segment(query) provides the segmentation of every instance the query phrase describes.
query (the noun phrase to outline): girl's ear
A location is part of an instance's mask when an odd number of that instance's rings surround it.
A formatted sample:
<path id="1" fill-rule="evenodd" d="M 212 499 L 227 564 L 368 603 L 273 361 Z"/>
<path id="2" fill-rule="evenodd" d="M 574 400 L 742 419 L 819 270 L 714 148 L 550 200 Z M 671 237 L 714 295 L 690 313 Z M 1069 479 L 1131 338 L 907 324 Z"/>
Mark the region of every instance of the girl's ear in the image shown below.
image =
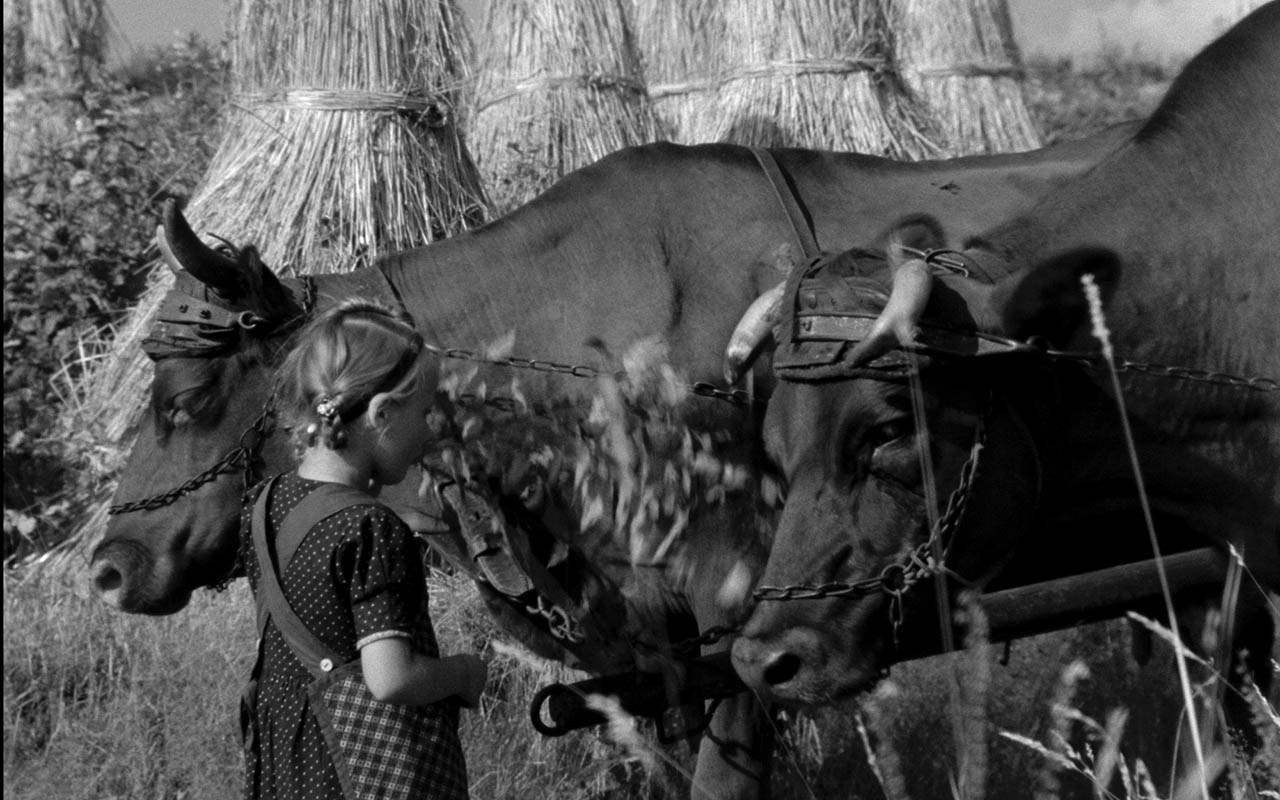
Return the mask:
<path id="1" fill-rule="evenodd" d="M 371 398 L 365 412 L 367 422 L 374 428 L 379 428 L 387 422 L 391 406 L 392 400 L 387 393 L 378 393 Z"/>

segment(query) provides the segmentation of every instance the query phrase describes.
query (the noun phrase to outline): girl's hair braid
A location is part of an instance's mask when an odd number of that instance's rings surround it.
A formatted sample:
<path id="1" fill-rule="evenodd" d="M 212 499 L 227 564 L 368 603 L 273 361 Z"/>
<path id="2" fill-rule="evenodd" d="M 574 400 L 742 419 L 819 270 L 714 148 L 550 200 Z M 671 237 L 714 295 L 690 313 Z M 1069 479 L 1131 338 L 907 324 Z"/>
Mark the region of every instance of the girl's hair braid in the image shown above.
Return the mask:
<path id="1" fill-rule="evenodd" d="M 434 361 L 424 358 L 424 342 L 408 320 L 379 303 L 358 299 L 345 301 L 308 324 L 298 335 L 297 344 L 286 358 L 281 370 L 283 406 L 295 429 L 306 432 L 302 441 L 309 446 L 321 442 L 333 450 L 346 445 L 346 425 L 364 411 L 371 397 L 384 392 L 399 400 L 434 384 L 437 372 Z"/>

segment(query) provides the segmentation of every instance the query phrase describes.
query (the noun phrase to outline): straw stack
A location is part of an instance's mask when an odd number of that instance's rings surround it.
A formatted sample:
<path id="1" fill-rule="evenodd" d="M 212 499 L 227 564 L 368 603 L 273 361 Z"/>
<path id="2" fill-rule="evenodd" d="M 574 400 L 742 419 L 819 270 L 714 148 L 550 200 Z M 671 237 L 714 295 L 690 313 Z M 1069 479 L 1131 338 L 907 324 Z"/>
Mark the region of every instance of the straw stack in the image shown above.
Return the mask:
<path id="1" fill-rule="evenodd" d="M 6 89 L 23 85 L 25 78 L 26 65 L 25 60 L 27 31 L 30 15 L 30 0 L 5 0 L 3 7 L 3 84 Z"/>
<path id="2" fill-rule="evenodd" d="M 1020 60 L 1015 46 L 1005 0 L 890 0 L 890 13 L 898 68 L 905 82 L 925 105 L 950 155 L 1032 149 L 1041 145 L 1040 137 L 1022 98 Z"/>
<path id="3" fill-rule="evenodd" d="M 81 84 L 101 67 L 105 56 L 109 21 L 102 0 L 24 0 L 29 14 L 22 56 L 25 60 L 24 71 L 28 80 L 37 75 L 56 86 L 69 87 Z M 11 12 L 6 1 L 6 23 Z M 15 9 L 16 15 L 20 17 L 22 12 Z"/>
<path id="4" fill-rule="evenodd" d="M 696 135 L 714 125 L 719 110 L 717 77 L 725 68 L 723 47 L 726 23 L 722 0 L 632 0 L 632 12 L 650 98 L 669 140 L 688 144 L 697 143 Z"/>
<path id="5" fill-rule="evenodd" d="M 479 177 L 454 127 L 455 92 L 465 79 L 467 40 L 453 0 L 243 0 L 236 10 L 237 33 L 232 51 L 235 91 L 220 148 L 186 212 L 197 232 L 216 233 L 237 244 L 256 243 L 268 265 L 289 274 L 350 270 L 383 253 L 430 242 L 481 221 L 486 205 Z M 68 431 L 93 430 L 93 438 L 126 446 L 150 379 L 150 367 L 138 347 L 171 280 L 168 269 L 160 268 L 141 303 L 117 331 L 109 353 L 86 359 L 86 376 L 74 390 L 64 422 Z"/>
<path id="6" fill-rule="evenodd" d="M 490 3 L 485 20 L 487 51 L 482 61 L 476 106 L 468 135 L 490 192 L 499 208 L 510 208 L 524 202 L 567 173 L 623 147 L 653 141 L 660 136 L 658 122 L 646 93 L 639 58 L 622 0 L 506 0 Z"/>
<path id="7" fill-rule="evenodd" d="M 727 69 L 721 76 L 721 118 L 713 128 L 700 133 L 698 138 L 764 146 L 793 146 L 857 151 L 903 157 L 918 157 L 934 152 L 907 98 L 895 92 L 894 84 L 876 80 L 889 63 L 884 44 L 885 22 L 879 0 L 795 0 L 785 3 L 761 3 L 754 0 L 725 0 Z"/>

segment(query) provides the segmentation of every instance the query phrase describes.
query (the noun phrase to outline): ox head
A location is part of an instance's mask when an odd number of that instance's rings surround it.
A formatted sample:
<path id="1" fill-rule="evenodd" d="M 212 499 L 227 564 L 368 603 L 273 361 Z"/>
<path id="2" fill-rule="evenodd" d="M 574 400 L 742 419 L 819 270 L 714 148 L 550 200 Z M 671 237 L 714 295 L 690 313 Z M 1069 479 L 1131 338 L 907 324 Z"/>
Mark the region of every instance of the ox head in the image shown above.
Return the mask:
<path id="1" fill-rule="evenodd" d="M 995 281 L 980 280 L 977 262 L 962 253 L 890 246 L 890 253 L 858 249 L 818 259 L 788 278 L 776 312 L 750 314 L 739 328 L 735 353 L 748 352 L 770 318 L 776 319 L 773 365 L 781 380 L 770 401 L 764 425 L 765 451 L 787 494 L 754 610 L 732 652 L 737 671 L 764 698 L 786 703 L 819 703 L 869 687 L 898 655 L 898 636 L 939 630 L 935 578 L 923 563 L 945 548 L 949 593 L 966 583 L 981 586 L 1006 559 L 1030 519 L 1039 492 L 1038 426 L 1051 425 L 1052 389 L 1045 391 L 1038 346 L 1083 346 L 1090 319 L 1079 276 L 1091 272 L 1107 292 L 1118 274 L 1117 258 L 1105 250 L 1079 249 Z M 845 595 L 783 600 L 786 587 L 815 587 L 834 583 L 854 588 Z M 740 369 L 730 352 L 730 373 Z"/>
<path id="2" fill-rule="evenodd" d="M 207 246 L 195 235 L 173 201 L 168 202 L 157 238 L 164 260 L 177 275 L 174 286 L 163 299 L 154 326 L 142 347 L 156 364 L 150 405 L 116 492 L 106 533 L 92 556 L 91 573 L 95 588 L 106 602 L 126 612 L 168 614 L 184 607 L 193 589 L 224 580 L 233 568 L 237 543 L 238 512 L 248 470 L 260 467 L 263 460 L 283 469 L 289 455 L 282 437 L 270 438 L 273 416 L 267 409 L 270 386 L 269 367 L 286 333 L 302 318 L 302 308 L 250 247 L 231 255 Z"/>

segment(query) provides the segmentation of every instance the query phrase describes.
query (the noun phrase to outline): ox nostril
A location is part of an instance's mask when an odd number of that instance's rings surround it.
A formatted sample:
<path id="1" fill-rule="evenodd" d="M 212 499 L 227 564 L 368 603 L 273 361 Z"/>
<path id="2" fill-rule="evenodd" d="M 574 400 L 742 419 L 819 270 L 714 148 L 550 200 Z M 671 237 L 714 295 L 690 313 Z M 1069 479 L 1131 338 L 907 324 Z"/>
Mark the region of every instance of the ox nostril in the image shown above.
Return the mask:
<path id="1" fill-rule="evenodd" d="M 120 589 L 123 584 L 123 577 L 120 571 L 113 566 L 108 564 L 101 567 L 93 577 L 93 582 L 95 587 L 99 593 L 106 594 Z"/>
<path id="2" fill-rule="evenodd" d="M 801 658 L 791 653 L 783 653 L 773 658 L 765 667 L 763 671 L 764 680 L 770 685 L 775 686 L 783 684 L 793 679 L 799 672 L 801 665 Z"/>

